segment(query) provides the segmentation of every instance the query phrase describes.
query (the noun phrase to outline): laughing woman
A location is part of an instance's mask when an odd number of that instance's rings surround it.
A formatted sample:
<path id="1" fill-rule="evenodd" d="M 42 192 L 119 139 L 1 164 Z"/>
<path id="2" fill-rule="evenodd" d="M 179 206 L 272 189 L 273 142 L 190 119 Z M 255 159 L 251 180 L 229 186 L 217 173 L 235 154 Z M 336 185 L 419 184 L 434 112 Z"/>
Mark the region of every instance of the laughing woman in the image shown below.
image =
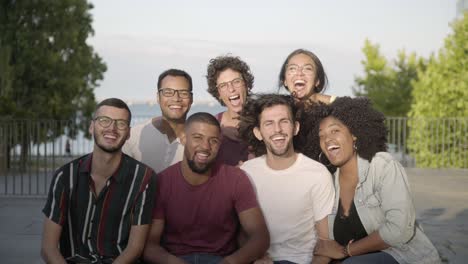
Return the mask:
<path id="1" fill-rule="evenodd" d="M 323 65 L 317 56 L 311 51 L 304 49 L 297 49 L 289 54 L 283 63 L 280 70 L 278 86 L 286 88 L 298 103 L 302 103 L 305 106 L 309 106 L 319 102 L 329 104 L 337 97 L 323 94 L 323 93 L 327 86 L 328 80 Z"/>
<path id="2" fill-rule="evenodd" d="M 334 176 L 336 195 L 334 208 L 329 218 L 329 234 L 331 239 L 324 238 L 319 241 L 315 254 L 325 256 L 348 263 L 441 263 L 437 251 L 415 220 L 415 211 L 406 174 L 402 166 L 387 152 L 387 130 L 384 123 L 385 119 L 383 114 L 373 109 L 368 99 L 343 97 L 335 100 L 332 104 L 315 107 L 308 113 L 308 121 L 316 125 L 308 132 L 308 142 L 303 143 L 307 145 L 306 154 L 317 159 L 326 165 L 337 168 Z"/>
<path id="3" fill-rule="evenodd" d="M 221 105 L 226 106 L 227 110 L 216 115 L 216 117 L 221 124 L 222 132 L 222 141 L 217 158 L 227 164 L 235 166 L 244 161 L 254 156 L 249 153 L 248 145 L 239 138 L 237 129 L 239 122 L 239 115 L 247 98 L 253 86 L 254 78 L 248 65 L 238 57 L 228 56 L 220 56 L 210 60 L 207 71 L 208 92 L 219 101 Z"/>

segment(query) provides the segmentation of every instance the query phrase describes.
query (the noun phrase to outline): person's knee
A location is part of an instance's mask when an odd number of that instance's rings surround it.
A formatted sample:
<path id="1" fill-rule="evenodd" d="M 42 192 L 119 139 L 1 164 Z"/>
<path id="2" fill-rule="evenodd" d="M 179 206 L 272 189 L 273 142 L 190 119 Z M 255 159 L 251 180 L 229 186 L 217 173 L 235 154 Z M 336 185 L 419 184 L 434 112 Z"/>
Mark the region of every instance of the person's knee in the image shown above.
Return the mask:
<path id="1" fill-rule="evenodd" d="M 355 264 L 359 263 L 359 260 L 357 260 L 357 257 L 349 257 L 347 258 L 340 263 L 345 264 Z"/>

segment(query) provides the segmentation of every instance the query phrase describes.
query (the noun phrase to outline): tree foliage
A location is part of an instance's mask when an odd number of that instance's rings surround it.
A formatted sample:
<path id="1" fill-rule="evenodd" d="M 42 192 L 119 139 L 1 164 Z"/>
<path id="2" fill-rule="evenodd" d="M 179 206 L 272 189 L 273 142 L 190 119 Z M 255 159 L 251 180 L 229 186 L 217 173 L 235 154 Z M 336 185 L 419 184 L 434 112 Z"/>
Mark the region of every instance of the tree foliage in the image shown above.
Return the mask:
<path id="1" fill-rule="evenodd" d="M 366 58 L 361 62 L 364 68 L 364 76 L 359 76 L 355 77 L 355 85 L 353 88 L 353 93 L 358 96 L 366 96 L 372 100 L 375 108 L 383 113 L 387 116 L 407 116 L 412 100 L 411 91 L 412 93 L 412 81 L 417 79 L 417 69 L 424 69 L 425 65 L 423 60 L 417 58 L 416 54 L 412 53 L 408 55 L 404 51 L 399 51 L 397 59 L 390 63 L 380 52 L 380 48 L 378 44 L 373 44 L 367 39 L 362 50 Z"/>
<path id="2" fill-rule="evenodd" d="M 465 12 L 464 16 L 452 24 L 453 32 L 445 40 L 444 47 L 435 55 L 430 58 L 426 70 L 419 72 L 419 79 L 414 84 L 413 96 L 415 100 L 411 106 L 410 116 L 415 119 L 426 118 L 432 118 L 438 122 L 437 129 L 434 129 L 434 124 L 427 122 L 418 122 L 413 125 L 409 143 L 410 149 L 415 153 L 418 163 L 423 166 L 437 167 L 438 160 L 449 159 L 451 164 L 455 167 L 462 167 L 467 164 L 468 150 L 468 142 L 466 133 L 468 124 L 468 12 Z M 462 146 L 449 153 L 444 152 L 444 145 Z M 447 119 L 450 117 L 459 117 L 456 119 Z"/>
<path id="3" fill-rule="evenodd" d="M 94 33 L 91 25 L 92 19 L 89 10 L 93 7 L 84 0 L 65 0 L 57 1 L 35 0 L 1 0 L 0 12 L 0 116 L 5 117 L 27 119 L 56 119 L 60 120 L 75 119 L 79 120 L 90 116 L 95 106 L 94 90 L 103 77 L 106 67 L 102 60 L 86 42 L 88 38 Z"/>
<path id="4" fill-rule="evenodd" d="M 9 150 L 19 144 L 21 148 L 21 160 L 23 170 L 31 142 L 41 142 L 52 140 L 67 131 L 71 137 L 75 136 L 79 127 L 83 130 L 87 127 L 89 119 L 96 105 L 94 91 L 106 70 L 106 66 L 90 45 L 85 41 L 93 34 L 91 13 L 89 12 L 92 7 L 86 0 L 62 0 L 58 1 L 36 0 L 0 0 L 0 119 L 1 124 L 0 129 L 0 157 L 7 159 L 7 167 L 9 167 Z M 41 135 L 32 135 L 30 129 L 18 130 L 4 129 L 14 119 L 39 119 L 72 120 L 73 127 L 63 128 L 37 128 Z"/>

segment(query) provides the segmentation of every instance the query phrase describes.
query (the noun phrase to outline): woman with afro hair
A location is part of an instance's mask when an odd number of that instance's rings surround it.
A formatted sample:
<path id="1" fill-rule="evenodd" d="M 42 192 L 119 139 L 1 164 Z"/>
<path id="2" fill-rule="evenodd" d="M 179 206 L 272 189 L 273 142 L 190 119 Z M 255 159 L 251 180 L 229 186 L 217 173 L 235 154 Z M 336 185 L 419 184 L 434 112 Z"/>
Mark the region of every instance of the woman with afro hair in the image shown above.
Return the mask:
<path id="1" fill-rule="evenodd" d="M 314 253 L 345 263 L 441 263 L 437 251 L 415 220 L 415 211 L 410 192 L 407 176 L 402 166 L 387 151 L 387 132 L 384 115 L 372 108 L 368 98 L 357 98 L 343 97 L 337 99 L 330 105 L 319 105 L 312 108 L 307 112 L 304 124 L 308 126 L 305 137 L 307 142 L 302 142 L 304 154 L 316 159 L 335 171 L 334 177 L 336 196 L 332 213 L 329 217 L 329 238 L 320 238 Z"/>

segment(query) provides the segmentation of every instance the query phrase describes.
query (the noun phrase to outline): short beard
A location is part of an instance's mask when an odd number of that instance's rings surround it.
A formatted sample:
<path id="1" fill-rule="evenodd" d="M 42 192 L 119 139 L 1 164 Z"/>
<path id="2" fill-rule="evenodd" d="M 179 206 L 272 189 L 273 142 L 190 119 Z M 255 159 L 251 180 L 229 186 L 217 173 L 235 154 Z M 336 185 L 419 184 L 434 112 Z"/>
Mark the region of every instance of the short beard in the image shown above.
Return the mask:
<path id="1" fill-rule="evenodd" d="M 190 169 L 194 172 L 199 174 L 203 174 L 207 172 L 212 167 L 212 163 L 208 163 L 205 167 L 201 168 L 198 168 L 193 160 L 189 160 L 188 158 L 187 162 Z"/>
<path id="2" fill-rule="evenodd" d="M 122 140 L 117 146 L 108 148 L 105 147 L 98 143 L 95 133 L 94 135 L 94 142 L 95 142 L 97 147 L 98 147 L 102 150 L 107 153 L 112 154 L 116 153 L 120 151 L 125 142 L 125 140 Z"/>
<path id="3" fill-rule="evenodd" d="M 266 146 L 269 151 L 275 156 L 279 157 L 283 157 L 286 156 L 291 148 L 291 146 L 289 146 L 282 151 L 278 151 L 276 150 L 271 146 Z"/>

